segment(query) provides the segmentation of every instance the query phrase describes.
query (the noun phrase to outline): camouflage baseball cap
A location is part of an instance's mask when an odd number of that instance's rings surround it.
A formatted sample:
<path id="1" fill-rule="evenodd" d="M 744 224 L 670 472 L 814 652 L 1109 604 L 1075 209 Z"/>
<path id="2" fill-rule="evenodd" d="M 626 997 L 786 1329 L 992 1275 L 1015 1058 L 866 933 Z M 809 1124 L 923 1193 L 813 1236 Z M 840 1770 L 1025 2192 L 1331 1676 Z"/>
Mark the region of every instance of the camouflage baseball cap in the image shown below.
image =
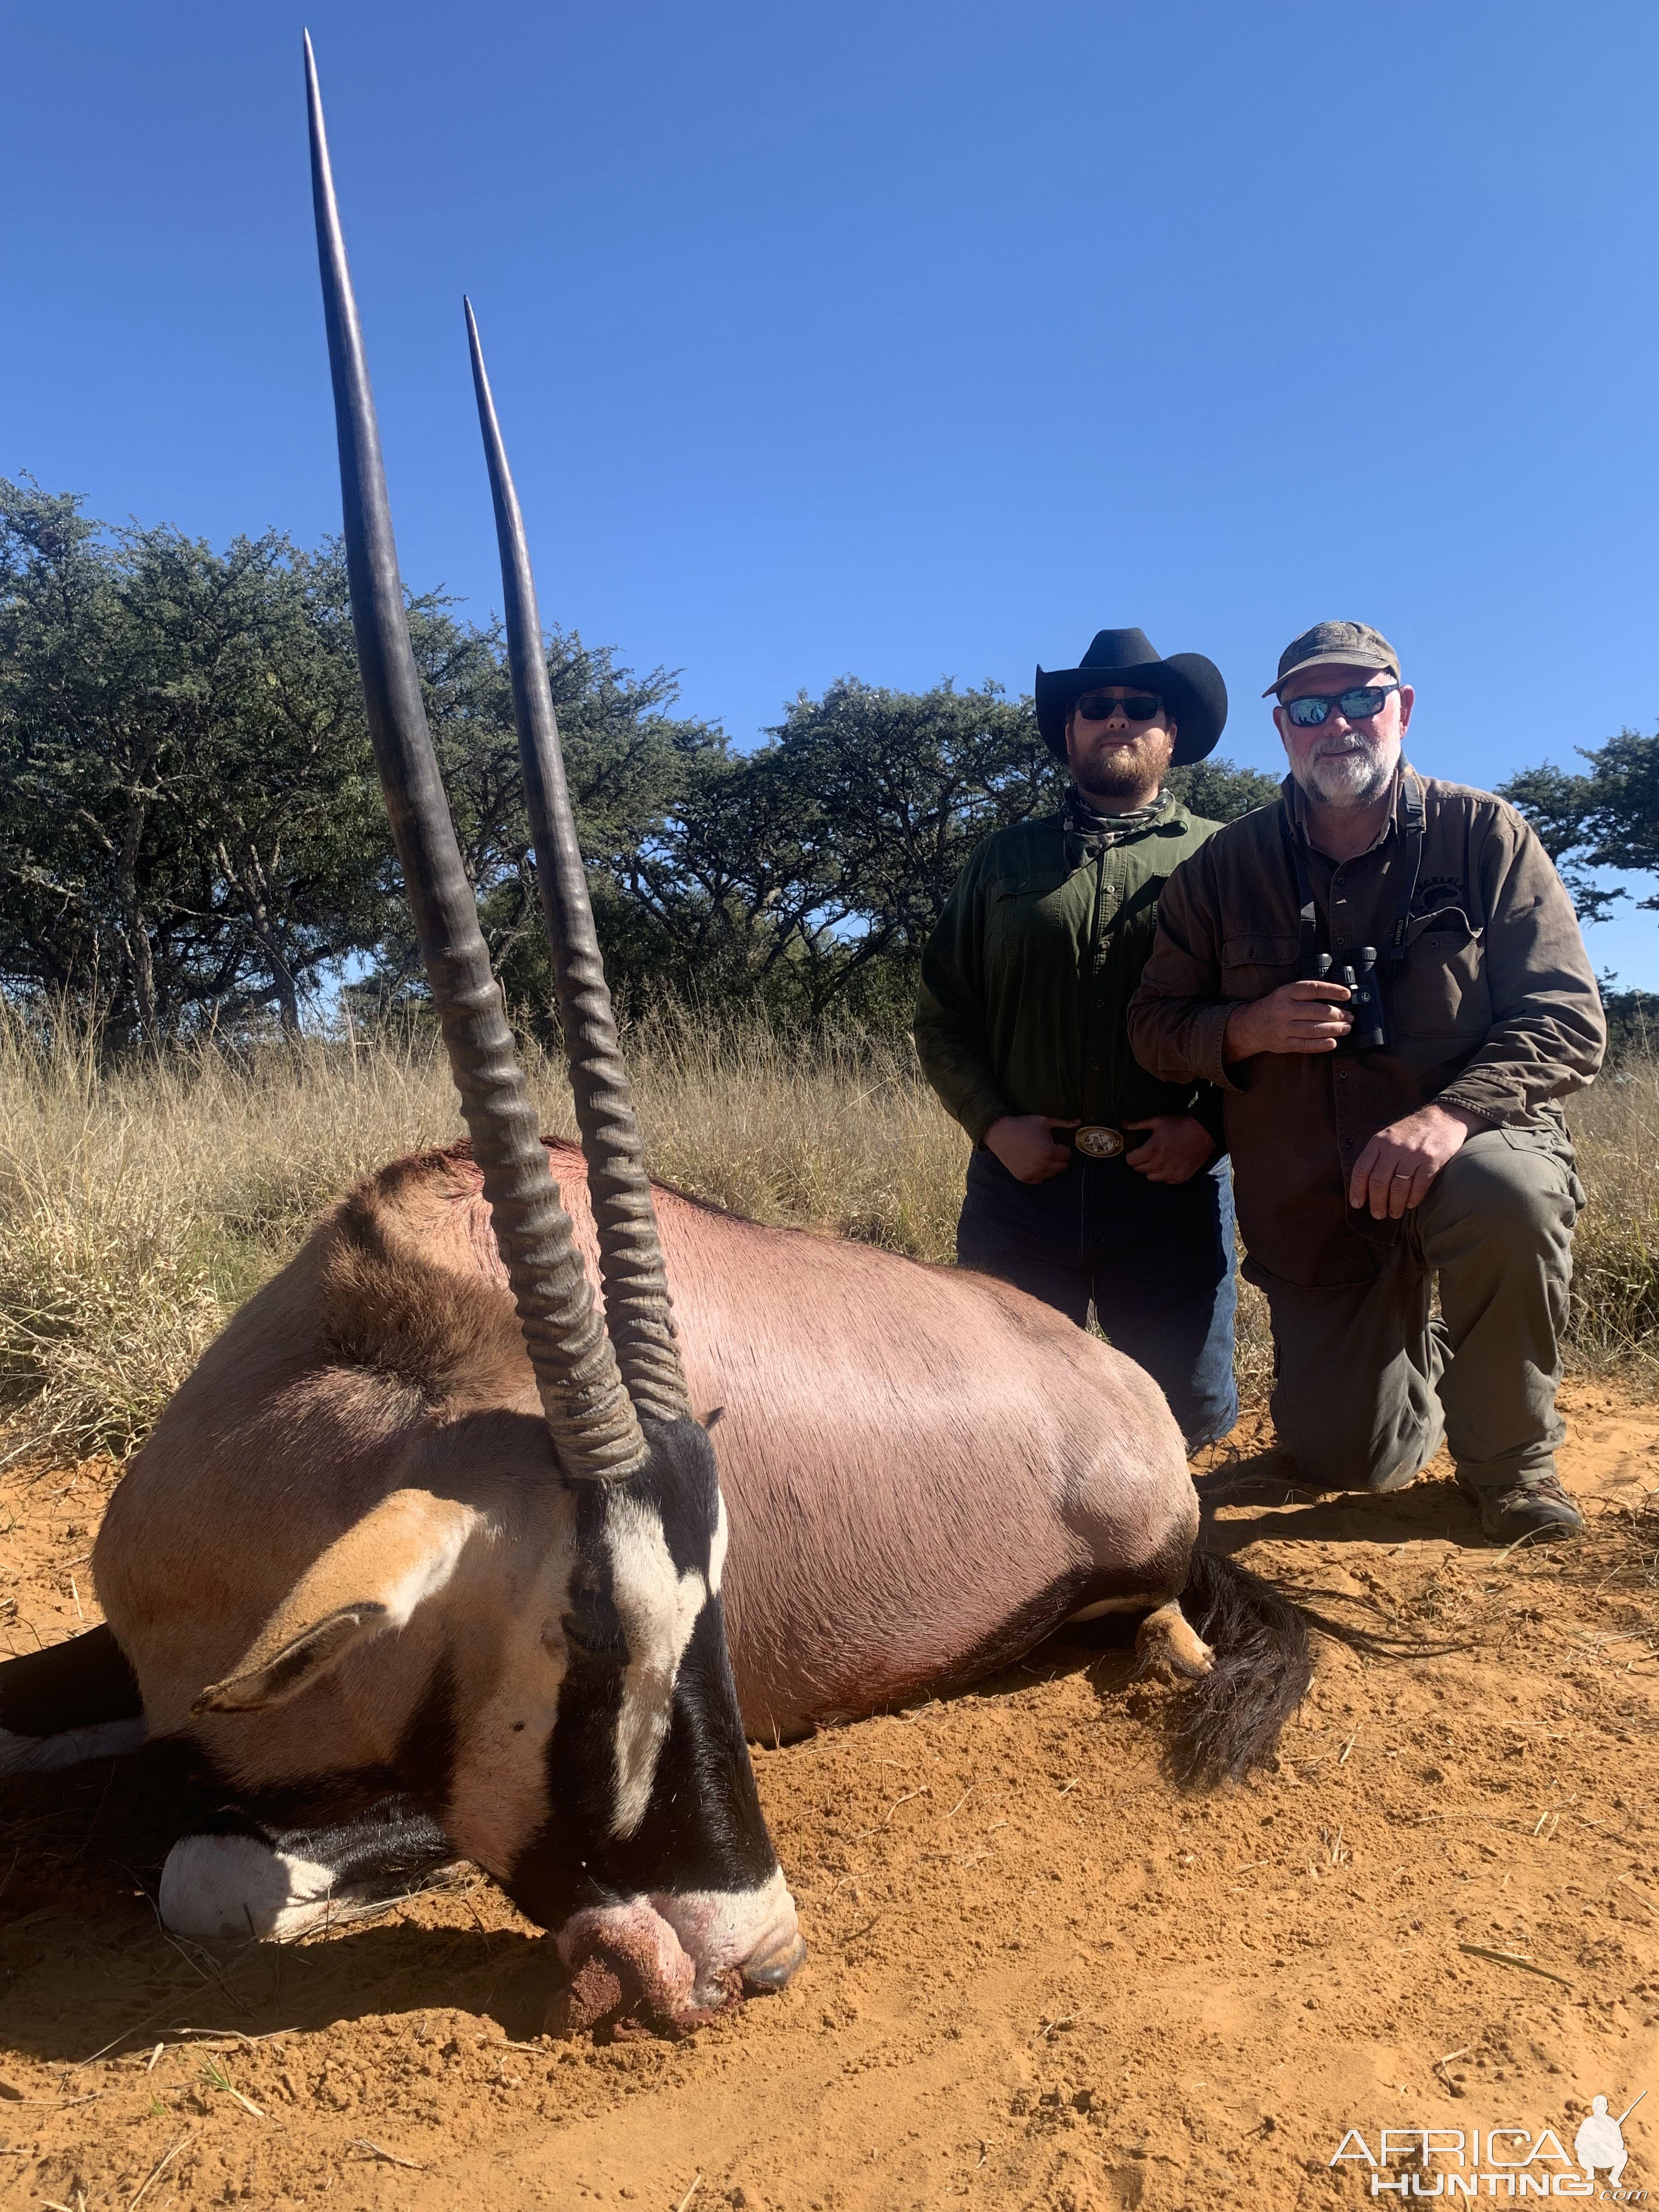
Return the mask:
<path id="1" fill-rule="evenodd" d="M 1330 621 L 1317 623 L 1293 640 L 1280 656 L 1277 678 L 1261 696 L 1265 697 L 1276 694 L 1290 674 L 1300 669 L 1324 665 L 1343 665 L 1389 671 L 1398 680 L 1400 673 L 1398 657 L 1391 645 L 1376 629 L 1361 622 Z"/>

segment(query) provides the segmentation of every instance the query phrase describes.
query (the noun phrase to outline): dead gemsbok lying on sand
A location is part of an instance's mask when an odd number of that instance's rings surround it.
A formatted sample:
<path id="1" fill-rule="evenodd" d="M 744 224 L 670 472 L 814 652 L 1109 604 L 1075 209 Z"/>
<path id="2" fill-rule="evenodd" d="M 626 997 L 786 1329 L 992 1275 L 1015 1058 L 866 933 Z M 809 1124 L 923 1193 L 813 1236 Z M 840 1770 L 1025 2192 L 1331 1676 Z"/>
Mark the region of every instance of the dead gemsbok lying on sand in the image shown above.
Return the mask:
<path id="1" fill-rule="evenodd" d="M 1200 1515 L 1175 1419 L 1143 1371 L 1035 1300 L 994 1280 L 826 1238 L 748 1224 L 647 1184 L 564 781 L 524 533 L 470 312 L 473 368 L 501 539 L 515 716 L 583 1147 L 542 1146 L 442 794 L 409 643 L 374 416 L 307 45 L 313 185 L 339 441 L 354 624 L 377 762 L 471 1143 L 398 1162 L 356 1187 L 209 1350 L 117 1488 L 94 1555 L 106 1627 L 0 1668 L 0 1765 L 45 1766 L 143 1742 L 181 1761 L 181 1824 L 160 1885 L 166 1923 L 198 1936 L 299 1933 L 341 1900 L 397 1894 L 458 1856 L 477 1863 L 555 1939 L 570 1979 L 554 2000 L 556 2024 L 685 2023 L 793 1973 L 804 1947 L 757 1800 L 744 1734 L 777 1740 L 965 1682 L 1020 1655 L 1063 1621 L 1139 1610 L 1142 1647 L 1192 1676 L 1188 1741 L 1200 1769 L 1237 1773 L 1265 1754 L 1308 1679 L 1302 1619 L 1253 1577 L 1194 1550 Z M 729 1522 L 709 1431 L 716 1414 Z"/>

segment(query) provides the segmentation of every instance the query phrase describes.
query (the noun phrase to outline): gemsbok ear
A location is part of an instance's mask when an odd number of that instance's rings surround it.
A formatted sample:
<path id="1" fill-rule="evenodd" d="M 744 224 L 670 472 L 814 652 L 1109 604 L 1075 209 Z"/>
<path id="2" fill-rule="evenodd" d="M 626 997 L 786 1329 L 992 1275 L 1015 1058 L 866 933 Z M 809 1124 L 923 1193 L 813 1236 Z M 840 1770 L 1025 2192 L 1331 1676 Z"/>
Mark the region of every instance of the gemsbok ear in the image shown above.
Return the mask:
<path id="1" fill-rule="evenodd" d="M 328 1673 L 354 1644 L 404 1625 L 418 1606 L 450 1581 L 467 1539 L 481 1522 L 474 1508 L 416 1489 L 393 1492 L 320 1555 L 276 1608 L 230 1674 L 202 1691 L 191 1709 L 195 1715 L 251 1711 L 285 1702 Z"/>

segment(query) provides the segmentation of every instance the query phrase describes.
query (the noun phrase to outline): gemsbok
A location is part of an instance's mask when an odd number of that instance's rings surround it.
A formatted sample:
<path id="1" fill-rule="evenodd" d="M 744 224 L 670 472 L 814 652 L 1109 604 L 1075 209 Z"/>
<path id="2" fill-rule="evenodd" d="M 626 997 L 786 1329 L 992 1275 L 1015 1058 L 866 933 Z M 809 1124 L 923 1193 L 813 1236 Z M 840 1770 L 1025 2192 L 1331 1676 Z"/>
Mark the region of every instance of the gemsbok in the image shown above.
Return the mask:
<path id="1" fill-rule="evenodd" d="M 745 1737 L 777 1741 L 961 1685 L 1017 1657 L 1065 1621 L 1140 1613 L 1142 1652 L 1191 1677 L 1186 1742 L 1198 1771 L 1237 1774 L 1265 1756 L 1309 1679 L 1304 1620 L 1261 1582 L 1195 1548 L 1200 1512 L 1177 1426 L 1151 1378 L 1097 1338 L 1000 1282 L 826 1237 L 751 1224 L 649 1183 L 595 934 L 556 734 L 527 546 L 470 306 L 471 362 L 502 556 L 506 620 L 522 766 L 582 1147 L 539 1139 L 440 781 L 410 650 L 373 404 L 307 39 L 313 187 L 338 438 L 354 628 L 376 760 L 469 1140 L 389 1165 L 347 1194 L 293 1261 L 242 1308 L 177 1393 L 112 1496 L 93 1561 L 106 1626 L 0 1667 L 0 1771 L 137 1747 L 179 1763 L 180 1830 L 161 1877 L 161 1917 L 181 1933 L 289 1936 L 348 1900 L 392 1895 L 458 1858 L 483 1866 L 554 1940 L 565 1972 L 549 2019 L 563 2028 L 686 2025 L 793 1974 L 805 1949 L 758 1802 Z"/>

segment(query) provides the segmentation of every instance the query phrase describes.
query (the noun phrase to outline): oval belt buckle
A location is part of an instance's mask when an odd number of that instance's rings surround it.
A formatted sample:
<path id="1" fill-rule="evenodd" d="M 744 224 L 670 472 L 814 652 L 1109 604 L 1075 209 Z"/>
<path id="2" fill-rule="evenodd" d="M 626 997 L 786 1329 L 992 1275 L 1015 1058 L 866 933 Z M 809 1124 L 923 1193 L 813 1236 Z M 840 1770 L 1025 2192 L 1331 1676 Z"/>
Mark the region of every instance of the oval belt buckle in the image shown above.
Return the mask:
<path id="1" fill-rule="evenodd" d="M 1109 1127 L 1092 1125 L 1078 1127 L 1074 1133 L 1073 1140 L 1076 1150 L 1091 1158 L 1105 1159 L 1115 1158 L 1124 1151 L 1126 1139 L 1119 1130 Z"/>

